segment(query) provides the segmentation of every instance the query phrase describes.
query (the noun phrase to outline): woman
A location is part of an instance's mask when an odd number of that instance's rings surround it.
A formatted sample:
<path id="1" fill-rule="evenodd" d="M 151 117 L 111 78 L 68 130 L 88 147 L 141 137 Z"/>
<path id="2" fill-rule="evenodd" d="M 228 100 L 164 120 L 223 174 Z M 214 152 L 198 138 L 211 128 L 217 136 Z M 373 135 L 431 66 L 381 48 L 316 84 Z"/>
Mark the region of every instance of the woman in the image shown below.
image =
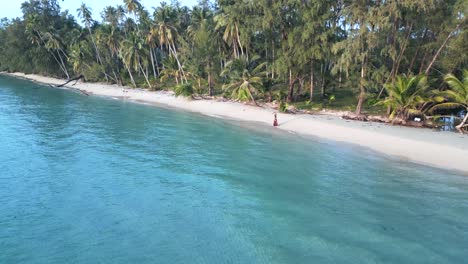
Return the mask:
<path id="1" fill-rule="evenodd" d="M 278 126 L 277 115 L 277 113 L 274 113 L 274 118 L 273 125 L 274 127 Z"/>

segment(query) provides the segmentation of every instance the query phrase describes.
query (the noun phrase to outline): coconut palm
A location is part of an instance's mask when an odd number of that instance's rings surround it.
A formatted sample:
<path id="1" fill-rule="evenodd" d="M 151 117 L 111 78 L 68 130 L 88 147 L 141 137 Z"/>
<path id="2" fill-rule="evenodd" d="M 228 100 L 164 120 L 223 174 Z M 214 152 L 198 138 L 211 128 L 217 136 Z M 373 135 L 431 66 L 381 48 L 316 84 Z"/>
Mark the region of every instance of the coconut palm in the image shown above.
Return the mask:
<path id="1" fill-rule="evenodd" d="M 133 13 L 135 17 L 137 12 L 141 6 L 141 3 L 137 0 L 124 0 L 125 8 L 127 9 L 128 13 Z"/>
<path id="2" fill-rule="evenodd" d="M 43 34 L 42 38 L 44 42 L 46 50 L 47 49 L 48 50 L 56 53 L 58 58 L 59 58 L 61 67 L 64 71 L 67 76 L 68 80 L 70 77 L 67 70 L 66 64 L 66 60 L 68 60 L 68 56 L 67 55 L 63 49 L 63 44 L 59 37 L 55 35 L 50 32 L 47 32 Z"/>
<path id="3" fill-rule="evenodd" d="M 239 28 L 238 25 L 239 23 L 236 17 L 231 14 L 219 14 L 214 17 L 214 21 L 216 22 L 216 30 L 222 31 L 223 39 L 233 50 L 233 54 L 236 59 L 243 54 L 243 47 L 240 38 Z M 240 49 L 240 54 L 238 53 Z"/>
<path id="4" fill-rule="evenodd" d="M 176 80 L 176 84 L 179 84 L 179 80 L 181 80 L 182 73 L 181 72 L 178 66 L 178 64 L 176 60 L 173 56 L 168 56 L 170 57 L 165 58 L 162 63 L 163 63 L 164 67 L 162 71 L 161 72 L 161 81 L 165 81 L 169 78 L 173 78 Z"/>
<path id="5" fill-rule="evenodd" d="M 146 60 L 142 59 L 145 57 L 145 51 L 143 47 L 144 43 L 143 38 L 142 40 L 136 32 L 132 32 L 127 39 L 125 39 L 121 42 L 119 51 L 119 55 L 127 70 L 130 76 L 133 85 L 136 87 L 135 81 L 131 72 L 133 70 L 138 72 L 140 70 L 143 74 L 147 83 L 150 88 L 152 87 L 148 79 L 148 77 L 143 68 L 142 64 L 146 63 Z"/>
<path id="6" fill-rule="evenodd" d="M 152 23 L 146 35 L 146 42 L 150 49 L 150 56 L 153 72 L 154 77 L 157 78 L 157 77 L 160 73 L 158 62 L 155 50 L 157 48 L 158 44 L 158 29 Z"/>
<path id="7" fill-rule="evenodd" d="M 82 21 L 87 29 L 88 29 L 92 43 L 96 52 L 96 58 L 98 63 L 102 65 L 102 61 L 98 48 L 94 39 L 94 37 L 91 30 L 91 26 L 94 22 L 92 18 L 92 12 L 91 8 L 87 7 L 86 4 L 82 3 L 80 7 L 80 8 L 77 9 L 78 15 L 78 17 L 82 18 Z"/>
<path id="8" fill-rule="evenodd" d="M 167 48 L 168 52 L 174 56 L 178 66 L 179 70 L 182 75 L 181 81 L 183 80 L 187 81 L 183 67 L 178 57 L 177 49 L 175 44 L 178 32 L 174 24 L 174 17 L 177 15 L 174 9 L 163 2 L 160 7 L 156 8 L 154 14 L 157 30 L 157 34 L 159 37 L 159 44 Z"/>
<path id="9" fill-rule="evenodd" d="M 242 101 L 251 101 L 257 105 L 254 96 L 262 91 L 263 84 L 262 77 L 265 76 L 265 63 L 257 64 L 258 57 L 254 57 L 251 61 L 247 60 L 245 56 L 242 56 L 237 59 L 232 60 L 226 63 L 225 69 L 221 72 L 221 76 L 229 78 L 228 84 L 223 85 L 223 90 L 231 93 L 231 96 L 237 100 Z"/>
<path id="10" fill-rule="evenodd" d="M 26 26 L 26 32 L 30 41 L 34 44 L 44 47 L 54 59 L 60 68 L 63 73 L 69 78 L 69 74 L 66 66 L 63 59 L 61 58 L 60 53 L 55 54 L 55 50 L 51 48 L 56 47 L 60 47 L 60 44 L 54 37 L 50 32 L 42 33 L 39 28 L 39 24 L 40 24 L 38 15 L 28 15 L 25 20 Z"/>
<path id="11" fill-rule="evenodd" d="M 131 73 L 131 69 L 137 72 L 141 71 L 149 87 L 149 88 L 153 88 L 143 67 L 143 66 L 147 66 L 146 54 L 146 50 L 144 47 L 144 40 L 140 37 L 138 33 L 132 32 L 129 36 L 129 38 L 122 40 L 121 47 L 119 53 L 122 60 L 126 66 L 130 76 L 132 80 L 133 85 L 136 86 Z"/>
<path id="12" fill-rule="evenodd" d="M 117 8 L 111 6 L 107 6 L 103 11 L 101 14 L 102 20 L 103 22 L 108 24 L 115 28 L 117 27 L 119 23 L 119 19 L 118 12 Z"/>
<path id="13" fill-rule="evenodd" d="M 441 109 L 445 109 L 464 108 L 466 112 L 464 119 L 462 121 L 456 128 L 460 130 L 465 127 L 468 127 L 467 123 L 468 119 L 468 70 L 463 70 L 463 79 L 461 80 L 452 74 L 445 75 L 444 81 L 448 84 L 450 89 L 437 93 L 442 100 L 437 100 L 442 102 L 434 106 L 431 110 Z"/>
<path id="14" fill-rule="evenodd" d="M 402 118 L 403 120 L 407 120 L 411 114 L 422 114 L 421 105 L 427 101 L 426 95 L 428 90 L 427 77 L 422 75 L 412 76 L 402 76 L 398 76 L 395 83 L 386 85 L 385 88 L 389 96 L 385 100 L 380 102 L 379 104 L 383 104 L 390 107 L 391 109 L 389 118 L 392 120 L 396 117 Z"/>

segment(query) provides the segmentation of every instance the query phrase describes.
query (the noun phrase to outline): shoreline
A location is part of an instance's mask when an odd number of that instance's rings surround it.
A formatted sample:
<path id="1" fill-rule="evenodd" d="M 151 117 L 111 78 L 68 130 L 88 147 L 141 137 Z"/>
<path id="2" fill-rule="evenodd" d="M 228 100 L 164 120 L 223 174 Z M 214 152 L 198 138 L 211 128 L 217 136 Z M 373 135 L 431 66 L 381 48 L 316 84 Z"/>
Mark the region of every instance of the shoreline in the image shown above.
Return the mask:
<path id="1" fill-rule="evenodd" d="M 468 136 L 449 132 L 439 132 L 428 129 L 394 126 L 387 124 L 346 120 L 330 115 L 288 114 L 278 113 L 279 127 L 275 128 L 305 136 L 312 136 L 337 142 L 343 142 L 361 146 L 399 159 L 403 162 L 407 161 L 439 168 L 458 171 L 468 176 Z M 79 82 L 74 86 L 68 85 L 60 88 L 79 90 L 85 94 L 109 97 L 156 105 L 161 105 L 202 114 L 206 116 L 259 123 L 268 126 L 272 126 L 273 114 L 277 110 L 247 105 L 237 102 L 205 99 L 193 100 L 174 96 L 173 92 L 159 91 L 151 91 L 101 83 L 87 83 Z M 33 74 L 28 75 L 21 73 L 0 73 L 4 75 L 36 82 L 46 85 L 57 85 L 67 81 Z"/>

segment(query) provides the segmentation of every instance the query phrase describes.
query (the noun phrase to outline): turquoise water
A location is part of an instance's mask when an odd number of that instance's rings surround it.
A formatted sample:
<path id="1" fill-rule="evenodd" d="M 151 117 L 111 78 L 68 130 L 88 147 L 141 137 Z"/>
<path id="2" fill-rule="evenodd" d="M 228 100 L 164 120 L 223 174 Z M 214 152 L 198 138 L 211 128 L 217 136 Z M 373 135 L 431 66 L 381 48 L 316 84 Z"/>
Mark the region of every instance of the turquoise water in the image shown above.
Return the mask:
<path id="1" fill-rule="evenodd" d="M 403 162 L 358 147 L 272 131 L 271 127 L 262 127 L 205 117 L 196 114 L 83 95 L 77 92 L 54 89 L 24 81 L 0 76 L 0 263 L 423 263 L 466 263 L 468 256 L 468 176 Z"/>

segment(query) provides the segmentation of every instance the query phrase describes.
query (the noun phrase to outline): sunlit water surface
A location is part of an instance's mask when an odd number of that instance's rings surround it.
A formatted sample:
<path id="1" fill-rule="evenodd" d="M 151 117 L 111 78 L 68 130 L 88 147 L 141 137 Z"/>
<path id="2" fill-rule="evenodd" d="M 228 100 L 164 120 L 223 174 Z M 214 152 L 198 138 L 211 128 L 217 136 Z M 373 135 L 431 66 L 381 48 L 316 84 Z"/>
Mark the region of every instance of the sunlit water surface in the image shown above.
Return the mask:
<path id="1" fill-rule="evenodd" d="M 272 131 L 270 127 L 256 128 L 252 125 L 206 117 L 196 114 L 83 95 L 77 92 L 56 89 L 0 76 L 0 263 L 368 263 L 468 263 L 468 176 L 455 173 L 411 164 L 350 145 L 313 139 L 305 139 L 295 135 Z"/>

